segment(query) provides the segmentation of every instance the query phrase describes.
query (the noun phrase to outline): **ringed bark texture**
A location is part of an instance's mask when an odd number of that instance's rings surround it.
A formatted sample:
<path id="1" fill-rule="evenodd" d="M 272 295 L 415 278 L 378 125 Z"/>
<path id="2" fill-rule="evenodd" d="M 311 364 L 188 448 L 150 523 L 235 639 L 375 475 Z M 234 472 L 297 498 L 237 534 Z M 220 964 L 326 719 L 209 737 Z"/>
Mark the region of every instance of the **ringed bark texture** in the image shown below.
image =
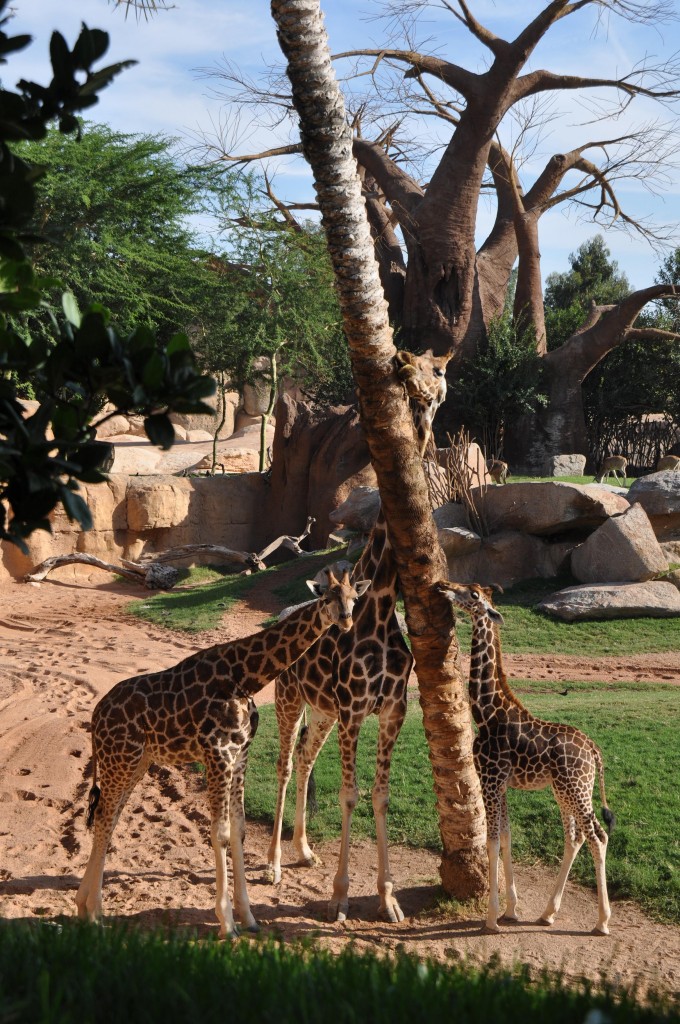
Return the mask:
<path id="1" fill-rule="evenodd" d="M 433 771 L 443 849 L 442 880 L 447 891 L 461 898 L 482 894 L 486 886 L 485 824 L 481 792 L 472 757 L 472 731 L 449 602 L 431 587 L 436 581 L 446 577 L 446 562 L 439 546 L 429 504 L 427 488 L 404 392 L 394 370 L 395 350 L 362 196 L 341 94 L 334 75 L 318 0 L 272 0 L 272 12 L 288 67 L 295 105 L 300 117 L 303 151 L 313 170 L 318 201 L 332 259 L 359 398 L 362 423 L 379 484 L 382 504 L 395 554 L 418 677 L 421 704 Z"/>

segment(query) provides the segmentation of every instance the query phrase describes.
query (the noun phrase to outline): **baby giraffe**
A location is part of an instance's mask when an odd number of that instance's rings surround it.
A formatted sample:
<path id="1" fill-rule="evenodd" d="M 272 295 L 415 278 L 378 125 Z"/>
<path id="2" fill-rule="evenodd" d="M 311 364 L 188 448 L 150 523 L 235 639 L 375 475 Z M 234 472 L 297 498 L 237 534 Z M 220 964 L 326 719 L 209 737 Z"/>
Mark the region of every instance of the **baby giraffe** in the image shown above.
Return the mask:
<path id="1" fill-rule="evenodd" d="M 234 879 L 234 906 L 242 926 L 254 932 L 258 927 L 250 908 L 245 880 L 243 852 L 244 833 L 243 790 L 248 748 L 256 732 L 258 717 L 252 695 L 290 666 L 334 624 L 346 633 L 352 629 L 354 604 L 370 585 L 368 579 L 352 583 L 346 571 L 339 581 L 329 570 L 327 584 L 306 581 L 318 600 L 300 607 L 284 619 L 251 636 L 201 650 L 171 668 L 118 682 L 96 705 L 92 720 L 93 784 L 90 791 L 87 825 L 95 824 L 92 852 L 75 900 L 80 918 L 100 918 L 105 857 L 113 832 L 126 801 L 151 764 L 180 765 L 198 761 L 205 765 L 212 840 L 216 866 L 216 911 L 222 938 L 237 933 L 227 886 L 226 847 L 230 842 Z"/>
<path id="2" fill-rule="evenodd" d="M 605 860 L 608 839 L 593 810 L 592 793 L 596 772 L 598 776 L 603 816 L 609 832 L 616 820 L 606 803 L 602 752 L 586 735 L 572 726 L 542 721 L 534 717 L 518 700 L 508 685 L 502 664 L 498 627 L 504 620 L 491 603 L 491 591 L 478 586 L 443 582 L 437 585 L 452 603 L 465 609 L 471 617 L 473 628 L 469 690 L 472 712 L 478 731 L 473 747 L 475 764 L 480 780 L 487 821 L 487 847 L 489 862 L 489 901 L 485 932 L 499 932 L 498 856 L 502 853 L 506 884 L 506 909 L 503 920 L 517 921 L 517 897 L 513 876 L 510 833 L 506 801 L 507 787 L 535 790 L 551 785 L 560 810 L 565 836 L 564 855 L 554 891 L 538 923 L 549 925 L 554 922 L 572 864 L 585 839 L 595 863 L 598 899 L 598 920 L 592 934 L 608 935 L 610 912 L 606 883 Z"/>

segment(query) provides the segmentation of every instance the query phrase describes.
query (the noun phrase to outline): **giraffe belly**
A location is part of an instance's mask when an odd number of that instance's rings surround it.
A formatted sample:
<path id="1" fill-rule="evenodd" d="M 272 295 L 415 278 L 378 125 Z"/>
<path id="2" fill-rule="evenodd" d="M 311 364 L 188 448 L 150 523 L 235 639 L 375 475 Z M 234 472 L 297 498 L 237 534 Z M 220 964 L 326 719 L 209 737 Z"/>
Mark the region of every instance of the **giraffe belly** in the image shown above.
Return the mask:
<path id="1" fill-rule="evenodd" d="M 519 770 L 515 769 L 509 778 L 508 785 L 512 788 L 524 790 L 540 790 L 545 788 L 550 785 L 552 780 L 550 773 L 545 771 L 542 767 L 528 767 Z"/>

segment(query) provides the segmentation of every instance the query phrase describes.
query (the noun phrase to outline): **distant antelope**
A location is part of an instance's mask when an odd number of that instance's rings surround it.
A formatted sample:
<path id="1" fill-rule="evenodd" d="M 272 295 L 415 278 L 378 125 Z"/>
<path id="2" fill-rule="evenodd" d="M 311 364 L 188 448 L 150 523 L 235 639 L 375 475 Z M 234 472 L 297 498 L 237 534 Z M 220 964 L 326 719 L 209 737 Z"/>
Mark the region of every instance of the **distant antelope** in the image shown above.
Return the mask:
<path id="1" fill-rule="evenodd" d="M 595 479 L 598 484 L 606 481 L 611 473 L 614 477 L 618 482 L 618 474 L 621 474 L 623 481 L 623 487 L 626 483 L 627 459 L 621 455 L 613 455 L 604 458 Z"/>
<path id="2" fill-rule="evenodd" d="M 656 471 L 669 471 L 680 472 L 680 456 L 674 455 L 666 455 L 659 458 L 656 467 Z"/>
<path id="3" fill-rule="evenodd" d="M 505 484 L 508 473 L 508 464 L 500 460 L 491 460 L 487 466 L 489 474 L 496 484 Z"/>

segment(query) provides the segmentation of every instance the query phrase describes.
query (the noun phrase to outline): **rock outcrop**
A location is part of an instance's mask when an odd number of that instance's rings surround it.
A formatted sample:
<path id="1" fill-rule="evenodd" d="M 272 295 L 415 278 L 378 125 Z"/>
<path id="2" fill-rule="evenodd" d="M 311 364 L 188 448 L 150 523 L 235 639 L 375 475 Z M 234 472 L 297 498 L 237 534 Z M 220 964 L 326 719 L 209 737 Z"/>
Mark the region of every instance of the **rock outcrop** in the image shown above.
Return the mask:
<path id="1" fill-rule="evenodd" d="M 657 540 L 648 517 L 642 506 L 636 503 L 620 515 L 611 517 L 589 536 L 586 541 L 574 549 L 571 556 L 571 569 L 575 578 L 584 583 L 640 582 L 649 580 L 668 568 L 668 562 Z"/>
<path id="2" fill-rule="evenodd" d="M 666 618 L 680 616 L 680 593 L 672 583 L 663 580 L 643 583 L 596 585 L 586 584 L 567 588 L 549 596 L 537 605 L 537 609 L 560 619 L 570 622 L 586 619 L 609 619 L 645 616 Z"/>
<path id="3" fill-rule="evenodd" d="M 680 533 L 680 474 L 672 470 L 653 473 L 635 480 L 629 491 L 629 500 L 640 504 L 647 514 L 657 537 L 671 539 L 676 534 Z"/>

